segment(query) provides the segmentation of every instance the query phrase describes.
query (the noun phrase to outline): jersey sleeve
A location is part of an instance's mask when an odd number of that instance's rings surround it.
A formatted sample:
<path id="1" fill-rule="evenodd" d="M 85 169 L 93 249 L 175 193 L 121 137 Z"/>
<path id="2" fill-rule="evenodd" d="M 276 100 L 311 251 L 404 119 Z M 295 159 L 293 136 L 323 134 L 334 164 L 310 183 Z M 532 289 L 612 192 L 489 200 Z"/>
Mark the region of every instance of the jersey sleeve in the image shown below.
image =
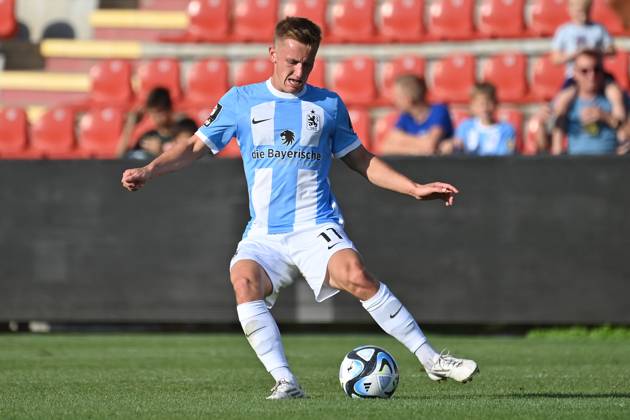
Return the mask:
<path id="1" fill-rule="evenodd" d="M 514 153 L 514 149 L 516 140 L 516 134 L 515 130 L 511 124 L 505 123 L 504 122 L 498 154 L 503 155 L 510 155 Z"/>
<path id="2" fill-rule="evenodd" d="M 361 142 L 354 130 L 352 126 L 348 111 L 341 98 L 338 98 L 336 121 L 334 135 L 332 141 L 332 152 L 334 157 L 339 158 L 344 156 L 360 146 Z"/>
<path id="3" fill-rule="evenodd" d="M 435 105 L 437 109 L 436 110 L 436 125 L 442 128 L 443 133 L 441 138 L 450 138 L 453 134 L 453 127 L 449 111 L 447 106 L 443 104 L 438 104 L 440 105 Z"/>
<path id="4" fill-rule="evenodd" d="M 208 148 L 215 154 L 219 153 L 230 141 L 236 134 L 237 128 L 238 94 L 237 88 L 233 87 L 219 100 L 207 119 L 195 134 L 202 139 Z"/>

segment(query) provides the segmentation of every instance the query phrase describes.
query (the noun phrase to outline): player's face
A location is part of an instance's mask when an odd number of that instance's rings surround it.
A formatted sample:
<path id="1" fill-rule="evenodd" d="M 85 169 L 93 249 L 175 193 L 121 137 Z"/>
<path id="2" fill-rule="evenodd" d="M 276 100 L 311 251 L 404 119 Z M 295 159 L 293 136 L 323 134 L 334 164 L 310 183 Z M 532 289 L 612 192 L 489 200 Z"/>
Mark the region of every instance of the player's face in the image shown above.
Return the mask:
<path id="1" fill-rule="evenodd" d="M 490 98 L 484 94 L 477 94 L 472 97 L 470 106 L 472 114 L 476 117 L 482 120 L 487 121 L 492 120 L 493 115 L 496 108 L 496 103 Z"/>
<path id="2" fill-rule="evenodd" d="M 575 62 L 574 77 L 580 89 L 586 92 L 592 93 L 598 90 L 603 79 L 603 72 L 601 66 L 595 58 L 583 55 L 578 57 Z"/>
<path id="3" fill-rule="evenodd" d="M 399 111 L 404 112 L 409 112 L 413 106 L 413 102 L 409 94 L 405 91 L 404 87 L 403 87 L 398 84 L 394 84 L 393 89 L 393 93 L 392 98 L 394 105 Z"/>
<path id="4" fill-rule="evenodd" d="M 590 6 L 587 1 L 581 0 L 569 0 L 568 9 L 569 14 L 572 20 L 577 23 L 582 24 L 586 23 L 589 19 L 590 13 Z"/>
<path id="5" fill-rule="evenodd" d="M 168 126 L 170 122 L 171 116 L 171 112 L 168 110 L 153 108 L 147 109 L 147 113 L 157 128 L 163 128 Z"/>
<path id="6" fill-rule="evenodd" d="M 275 41 L 275 45 L 269 48 L 270 56 L 271 60 L 274 65 L 274 72 L 272 78 L 272 85 L 277 89 L 283 92 L 290 93 L 296 93 L 301 91 L 306 83 L 314 64 L 317 49 L 290 38 L 286 38 Z"/>

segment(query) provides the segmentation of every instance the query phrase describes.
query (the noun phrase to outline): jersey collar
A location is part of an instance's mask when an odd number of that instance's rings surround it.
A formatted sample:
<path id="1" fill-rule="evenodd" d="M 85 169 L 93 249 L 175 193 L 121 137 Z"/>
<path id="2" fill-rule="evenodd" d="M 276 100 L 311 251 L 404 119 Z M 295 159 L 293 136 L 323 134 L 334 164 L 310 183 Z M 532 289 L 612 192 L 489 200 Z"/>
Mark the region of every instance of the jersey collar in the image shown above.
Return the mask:
<path id="1" fill-rule="evenodd" d="M 271 82 L 271 78 L 266 81 L 266 85 L 269 90 L 274 96 L 287 99 L 295 99 L 300 97 L 305 93 L 307 89 L 307 85 L 305 84 L 302 90 L 299 92 L 295 94 L 280 91 L 274 87 L 273 86 Z"/>

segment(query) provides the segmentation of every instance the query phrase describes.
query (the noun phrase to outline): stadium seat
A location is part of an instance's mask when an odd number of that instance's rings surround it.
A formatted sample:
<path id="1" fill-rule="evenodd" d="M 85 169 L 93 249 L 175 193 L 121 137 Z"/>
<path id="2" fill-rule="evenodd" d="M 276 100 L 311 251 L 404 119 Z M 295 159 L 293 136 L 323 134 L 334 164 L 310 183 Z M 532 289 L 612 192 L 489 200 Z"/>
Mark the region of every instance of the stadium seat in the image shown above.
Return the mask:
<path id="1" fill-rule="evenodd" d="M 626 33 L 622 20 L 608 5 L 606 0 L 594 0 L 592 5 L 591 14 L 592 20 L 605 26 L 610 33 L 614 35 L 621 35 Z"/>
<path id="2" fill-rule="evenodd" d="M 389 42 L 393 41 L 412 42 L 417 42 L 422 40 L 424 35 L 423 19 L 424 5 L 424 0 L 385 0 L 380 4 L 379 23 L 379 39 Z"/>
<path id="3" fill-rule="evenodd" d="M 68 159 L 85 158 L 89 156 L 84 152 L 80 151 L 76 148 L 74 120 L 75 118 L 74 112 L 68 108 L 57 108 L 46 111 L 31 128 L 30 136 L 32 149 L 39 152 L 45 157 L 53 159 Z"/>
<path id="4" fill-rule="evenodd" d="M 143 63 L 138 69 L 139 88 L 138 97 L 138 102 L 143 105 L 151 90 L 157 87 L 163 87 L 169 90 L 172 99 L 174 103 L 178 102 L 181 98 L 180 77 L 180 72 L 179 63 L 176 59 L 165 58 L 158 59 Z"/>
<path id="5" fill-rule="evenodd" d="M 454 128 L 455 129 L 466 119 L 470 118 L 470 112 L 468 107 L 463 107 L 460 106 L 456 107 L 450 107 L 449 111 L 450 111 L 451 120 Z"/>
<path id="6" fill-rule="evenodd" d="M 326 10 L 327 2 L 323 0 L 289 0 L 284 4 L 283 17 L 292 16 L 298 16 L 308 18 L 319 26 L 322 30 L 322 32 L 326 32 Z"/>
<path id="7" fill-rule="evenodd" d="M 326 87 L 326 63 L 324 59 L 319 58 L 315 60 L 315 63 L 308 80 L 308 83 L 314 86 L 321 87 Z"/>
<path id="8" fill-rule="evenodd" d="M 514 37 L 521 37 L 525 35 L 524 16 L 524 0 L 483 0 L 479 8 L 479 16 L 478 31 L 482 36 L 495 38 Z"/>
<path id="9" fill-rule="evenodd" d="M 540 128 L 541 122 L 535 119 L 530 119 L 525 125 L 521 144 L 517 144 L 516 149 L 519 154 L 524 155 L 536 155 L 540 151 L 538 143 L 537 133 Z"/>
<path id="10" fill-rule="evenodd" d="M 228 74 L 228 66 L 227 61 L 223 58 L 213 58 L 195 62 L 189 69 L 186 82 L 185 99 L 186 106 L 201 107 L 205 106 L 211 108 L 225 92 L 229 89 Z"/>
<path id="11" fill-rule="evenodd" d="M 187 38 L 194 42 L 213 41 L 224 41 L 228 39 L 230 27 L 230 14 L 231 12 L 229 0 L 191 0 L 187 8 L 189 23 L 186 33 Z"/>
<path id="12" fill-rule="evenodd" d="M 459 40 L 466 39 L 470 39 L 474 37 L 473 17 L 474 0 L 444 0 L 432 3 L 429 8 L 428 31 L 428 36 L 432 39 Z"/>
<path id="13" fill-rule="evenodd" d="M 380 89 L 381 97 L 386 101 L 391 101 L 392 95 L 392 90 L 395 79 L 399 76 L 405 74 L 413 74 L 423 78 L 425 74 L 425 59 L 419 56 L 409 55 L 405 55 L 396 58 L 383 64 L 381 75 L 382 75 Z"/>
<path id="14" fill-rule="evenodd" d="M 237 66 L 234 75 L 234 85 L 240 86 L 248 84 L 261 82 L 269 79 L 273 72 L 273 66 L 268 57 L 263 58 L 256 58 L 247 60 Z"/>
<path id="15" fill-rule="evenodd" d="M 325 42 L 372 42 L 375 37 L 375 25 L 374 20 L 375 0 L 341 0 L 333 5 L 332 4 L 331 19 L 328 34 Z"/>
<path id="16" fill-rule="evenodd" d="M 365 109 L 355 108 L 349 108 L 349 115 L 351 120 L 352 126 L 365 148 L 369 149 L 371 142 L 371 120 L 370 116 L 369 111 Z"/>
<path id="17" fill-rule="evenodd" d="M 534 0 L 531 6 L 531 20 L 529 30 L 534 36 L 552 36 L 558 26 L 569 21 L 570 20 L 567 9 L 567 0 Z"/>
<path id="18" fill-rule="evenodd" d="M 83 115 L 80 120 L 79 125 L 79 149 L 96 158 L 117 158 L 117 148 L 121 135 L 124 122 L 124 117 L 123 113 L 120 109 L 109 107 L 110 108 L 93 109 Z"/>
<path id="19" fill-rule="evenodd" d="M 129 107 L 133 100 L 133 92 L 131 84 L 131 74 L 132 72 L 130 63 L 122 60 L 106 60 L 96 64 L 91 68 L 89 73 L 90 79 L 90 84 L 89 101 L 92 106 L 113 106 L 125 109 Z"/>
<path id="20" fill-rule="evenodd" d="M 534 59 L 532 74 L 532 79 L 530 85 L 530 90 L 533 97 L 538 100 L 545 101 L 549 100 L 555 96 L 561 88 L 565 77 L 565 65 L 557 65 L 552 62 L 549 55 L 544 55 Z"/>
<path id="21" fill-rule="evenodd" d="M 15 0 L 0 0 L 0 39 L 12 37 L 17 32 L 18 26 L 16 18 L 15 9 Z"/>
<path id="22" fill-rule="evenodd" d="M 521 111 L 517 109 L 510 107 L 499 107 L 496 113 L 496 119 L 510 124 L 514 129 L 516 133 L 515 145 L 515 152 L 521 155 L 524 150 L 523 140 L 522 136 L 523 122 L 523 115 Z"/>
<path id="23" fill-rule="evenodd" d="M 483 80 L 492 83 L 497 89 L 497 95 L 500 102 L 522 102 L 526 100 L 527 90 L 527 65 L 526 58 L 523 54 L 511 53 L 502 53 L 488 58 L 483 67 Z"/>
<path id="24" fill-rule="evenodd" d="M 362 106 L 368 106 L 374 103 L 376 99 L 375 72 L 375 64 L 372 58 L 367 56 L 354 56 L 346 59 L 336 64 L 333 70 L 332 89 L 338 93 L 347 105 Z"/>
<path id="25" fill-rule="evenodd" d="M 377 155 L 380 155 L 382 151 L 382 145 L 386 138 L 390 130 L 394 127 L 399 115 L 398 112 L 393 111 L 389 111 L 384 115 L 378 118 L 374 126 L 374 136 L 371 143 L 370 148 L 368 148 L 369 151 Z"/>
<path id="26" fill-rule="evenodd" d="M 604 66 L 607 72 L 611 73 L 621 88 L 627 90 L 630 86 L 628 78 L 628 53 L 624 52 L 619 52 L 613 56 L 606 57 L 604 61 Z"/>
<path id="27" fill-rule="evenodd" d="M 277 18 L 278 4 L 278 0 L 242 0 L 235 2 L 233 26 L 233 37 L 239 41 L 269 42 L 273 39 L 273 35 Z"/>
<path id="28" fill-rule="evenodd" d="M 29 150 L 28 145 L 28 129 L 26 112 L 21 108 L 9 107 L 0 109 L 0 133 L 3 133 L 0 137 L 0 158 L 8 159 L 40 158 L 41 154 Z"/>
<path id="29" fill-rule="evenodd" d="M 433 68 L 433 81 L 429 88 L 430 92 L 430 97 L 433 101 L 446 102 L 467 102 L 469 98 L 471 88 L 475 82 L 475 59 L 472 55 L 466 54 L 456 54 L 447 56 L 434 63 Z"/>

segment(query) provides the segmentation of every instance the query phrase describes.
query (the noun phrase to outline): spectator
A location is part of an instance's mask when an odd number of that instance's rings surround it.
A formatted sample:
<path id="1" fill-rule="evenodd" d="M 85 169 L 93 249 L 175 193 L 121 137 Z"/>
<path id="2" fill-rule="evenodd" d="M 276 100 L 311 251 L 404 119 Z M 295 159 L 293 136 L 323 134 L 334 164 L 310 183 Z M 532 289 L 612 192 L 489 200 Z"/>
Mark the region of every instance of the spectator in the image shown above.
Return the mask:
<path id="1" fill-rule="evenodd" d="M 426 101 L 427 86 L 424 80 L 414 75 L 402 75 L 396 79 L 393 92 L 395 106 L 401 113 L 395 126 L 388 134 L 381 148 L 381 153 L 385 155 L 431 155 L 436 152 L 440 141 L 451 136 L 453 128 L 447 106 L 443 104 L 430 105 Z"/>
<path id="2" fill-rule="evenodd" d="M 566 134 L 568 138 L 568 153 L 572 155 L 579 154 L 614 154 L 618 145 L 616 130 L 621 126 L 621 121 L 612 115 L 612 106 L 608 98 L 602 94 L 602 88 L 605 82 L 604 72 L 601 63 L 599 50 L 586 50 L 579 53 L 575 60 L 576 97 L 570 102 L 566 116 L 557 120 L 552 135 L 551 153 L 557 155 L 563 153 L 563 139 Z"/>
<path id="3" fill-rule="evenodd" d="M 473 117 L 465 120 L 458 126 L 453 139 L 443 141 L 440 146 L 441 154 L 449 154 L 460 151 L 470 155 L 484 156 L 493 155 L 509 155 L 513 154 L 516 135 L 514 128 L 507 122 L 497 122 L 494 116 L 498 103 L 495 88 L 492 84 L 485 82 L 474 84 L 471 94 L 470 110 Z"/>
<path id="4" fill-rule="evenodd" d="M 571 21 L 559 27 L 554 36 L 552 43 L 552 60 L 558 64 L 566 64 L 565 74 L 566 78 L 562 91 L 554 101 L 554 113 L 557 117 L 565 114 L 570 103 L 576 95 L 576 90 L 574 75 L 574 60 L 579 53 L 586 49 L 598 51 L 603 55 L 612 55 L 616 53 L 612 38 L 604 26 L 590 21 L 592 0 L 569 0 L 568 9 Z M 616 84 L 612 75 L 606 74 L 606 83 L 604 89 L 605 94 L 612 106 L 612 113 L 621 121 L 625 120 L 626 111 L 624 105 L 623 93 L 620 87 Z"/>
<path id="5" fill-rule="evenodd" d="M 187 140 L 189 138 L 197 131 L 198 127 L 197 123 L 192 119 L 187 117 L 183 117 L 176 121 L 173 127 L 173 135 L 172 140 L 167 142 L 163 143 L 162 148 L 162 153 L 167 151 L 179 142 Z"/>
<path id="6" fill-rule="evenodd" d="M 173 104 L 168 90 L 162 87 L 157 87 L 150 92 L 145 103 L 144 107 L 137 111 L 129 113 L 118 150 L 120 156 L 125 155 L 130 158 L 145 159 L 149 159 L 157 156 L 162 153 L 162 147 L 164 143 L 173 140 Z M 129 153 L 127 150 L 131 142 L 132 137 L 138 138 Z M 140 133 L 136 137 L 134 132 L 146 127 L 146 131 Z"/>

